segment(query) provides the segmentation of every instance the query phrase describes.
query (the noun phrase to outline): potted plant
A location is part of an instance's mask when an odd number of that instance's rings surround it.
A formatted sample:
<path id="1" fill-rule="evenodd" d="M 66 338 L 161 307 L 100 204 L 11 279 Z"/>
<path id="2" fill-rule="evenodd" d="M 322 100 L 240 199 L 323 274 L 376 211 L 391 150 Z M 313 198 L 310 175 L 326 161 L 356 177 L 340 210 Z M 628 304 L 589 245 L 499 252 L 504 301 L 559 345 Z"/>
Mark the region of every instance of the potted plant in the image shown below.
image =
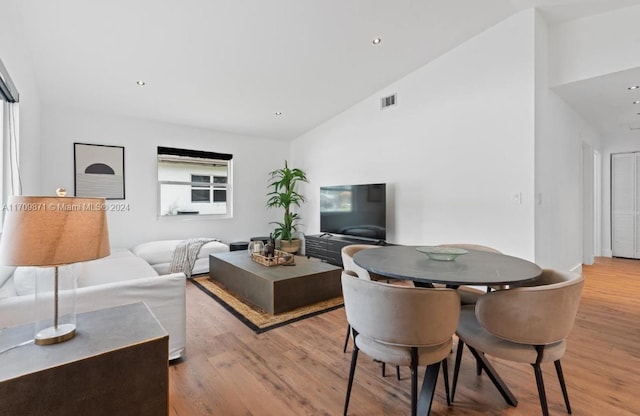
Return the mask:
<path id="1" fill-rule="evenodd" d="M 295 254 L 299 249 L 301 244 L 299 239 L 295 238 L 293 234 L 297 231 L 297 227 L 300 217 L 297 213 L 290 211 L 293 206 L 299 207 L 305 201 L 304 196 L 298 193 L 295 188 L 298 182 L 308 182 L 305 172 L 297 168 L 289 168 L 286 159 L 284 168 L 277 169 L 269 173 L 269 182 L 267 188 L 271 190 L 267 194 L 268 199 L 266 205 L 267 208 L 284 208 L 283 222 L 270 222 L 277 225 L 272 238 L 280 240 L 280 250 Z"/>

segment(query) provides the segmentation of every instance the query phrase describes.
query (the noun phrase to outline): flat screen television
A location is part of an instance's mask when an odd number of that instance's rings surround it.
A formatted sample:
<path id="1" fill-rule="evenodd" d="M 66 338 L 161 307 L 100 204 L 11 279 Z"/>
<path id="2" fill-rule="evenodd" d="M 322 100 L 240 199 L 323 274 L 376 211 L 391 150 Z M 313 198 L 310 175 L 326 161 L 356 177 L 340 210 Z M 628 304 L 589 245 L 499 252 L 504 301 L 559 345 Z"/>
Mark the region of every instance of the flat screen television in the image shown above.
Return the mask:
<path id="1" fill-rule="evenodd" d="M 375 240 L 386 240 L 386 184 L 366 184 L 331 186 L 321 186 L 320 191 L 320 231 L 323 233 L 344 235 Z"/>

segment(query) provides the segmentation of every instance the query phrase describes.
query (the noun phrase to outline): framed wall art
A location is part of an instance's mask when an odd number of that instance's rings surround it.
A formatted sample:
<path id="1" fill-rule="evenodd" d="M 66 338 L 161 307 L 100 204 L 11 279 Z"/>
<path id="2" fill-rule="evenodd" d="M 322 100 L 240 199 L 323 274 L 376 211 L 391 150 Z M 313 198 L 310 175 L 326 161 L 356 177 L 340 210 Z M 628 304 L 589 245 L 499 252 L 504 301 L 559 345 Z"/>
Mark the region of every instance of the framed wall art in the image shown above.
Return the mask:
<path id="1" fill-rule="evenodd" d="M 75 196 L 80 197 L 103 197 L 107 199 L 125 199 L 124 147 L 120 146 L 101 145 L 80 143 L 74 143 L 74 178 Z"/>

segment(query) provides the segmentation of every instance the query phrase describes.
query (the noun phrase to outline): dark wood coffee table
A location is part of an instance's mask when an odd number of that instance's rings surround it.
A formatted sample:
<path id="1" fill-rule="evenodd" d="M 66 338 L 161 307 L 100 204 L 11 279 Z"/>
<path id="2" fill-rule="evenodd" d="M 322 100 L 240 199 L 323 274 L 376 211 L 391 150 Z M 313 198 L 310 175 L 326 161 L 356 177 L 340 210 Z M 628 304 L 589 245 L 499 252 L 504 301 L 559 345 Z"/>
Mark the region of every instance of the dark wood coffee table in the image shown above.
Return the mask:
<path id="1" fill-rule="evenodd" d="M 253 261 L 245 250 L 239 251 L 215 253 L 210 255 L 209 278 L 222 284 L 226 288 L 267 312 L 277 314 L 342 295 L 341 284 L 341 268 L 315 260 L 311 260 L 301 256 L 295 256 L 295 266 L 287 266 L 283 265 L 267 267 Z"/>

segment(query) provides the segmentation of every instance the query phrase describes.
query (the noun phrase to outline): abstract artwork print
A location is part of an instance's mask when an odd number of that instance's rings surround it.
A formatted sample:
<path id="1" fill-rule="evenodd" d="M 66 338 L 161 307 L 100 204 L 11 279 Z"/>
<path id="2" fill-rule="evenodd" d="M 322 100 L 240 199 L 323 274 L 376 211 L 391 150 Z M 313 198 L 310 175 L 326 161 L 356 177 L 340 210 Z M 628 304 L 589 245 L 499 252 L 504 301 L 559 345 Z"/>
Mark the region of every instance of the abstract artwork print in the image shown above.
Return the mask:
<path id="1" fill-rule="evenodd" d="M 99 145 L 80 143 L 74 143 L 75 185 L 75 196 L 80 197 L 103 197 L 107 199 L 125 199 L 124 162 L 124 147 L 120 146 Z"/>

